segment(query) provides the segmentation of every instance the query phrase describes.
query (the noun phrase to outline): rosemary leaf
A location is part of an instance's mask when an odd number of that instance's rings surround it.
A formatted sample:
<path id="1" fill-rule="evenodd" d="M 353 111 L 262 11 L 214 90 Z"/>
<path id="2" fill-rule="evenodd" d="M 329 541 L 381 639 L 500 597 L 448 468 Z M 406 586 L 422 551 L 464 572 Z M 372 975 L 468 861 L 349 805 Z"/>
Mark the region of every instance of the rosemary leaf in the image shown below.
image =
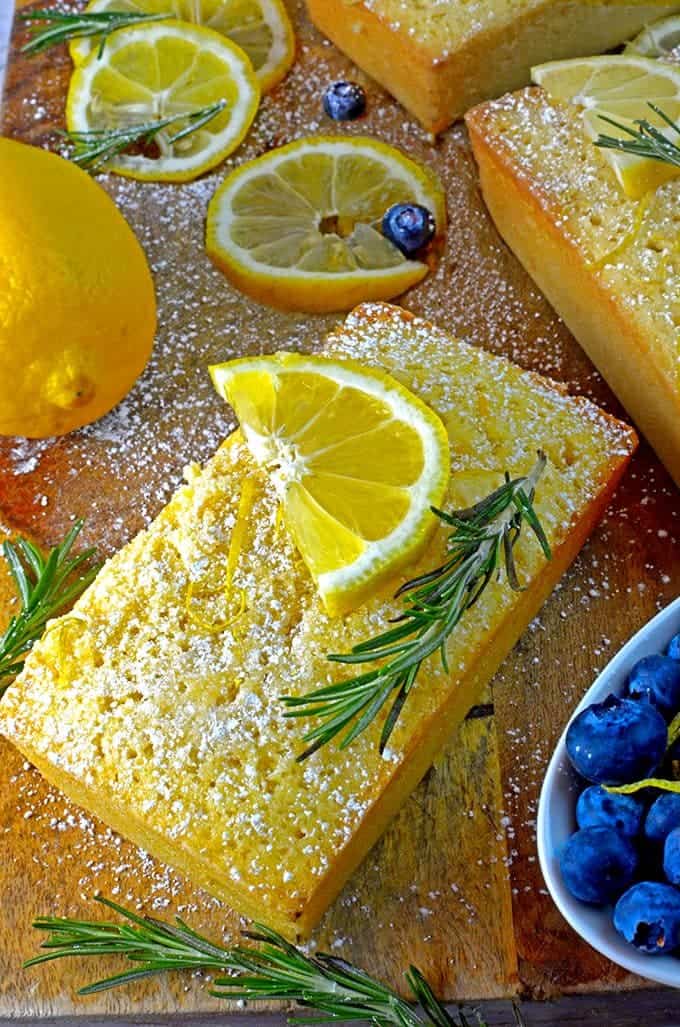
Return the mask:
<path id="1" fill-rule="evenodd" d="M 432 1024 L 436 1027 L 458 1027 L 455 1021 L 437 1000 L 428 982 L 417 968 L 411 965 L 405 975 L 408 984 Z M 462 1014 L 460 1023 L 460 1027 L 467 1027 L 466 1018 Z M 479 1027 L 484 1027 L 480 1020 Z"/>
<path id="2" fill-rule="evenodd" d="M 287 1000 L 321 1015 L 290 1019 L 290 1023 L 309 1024 L 367 1021 L 377 1027 L 470 1027 L 463 1013 L 457 1021 L 437 999 L 422 974 L 412 966 L 405 976 L 415 1000 L 421 1003 L 422 1014 L 385 985 L 345 960 L 324 953 L 308 956 L 266 925 L 254 924 L 254 930 L 242 934 L 256 945 L 225 947 L 213 943 L 176 917 L 174 924 L 135 913 L 102 896 L 97 900 L 124 918 L 122 923 L 109 920 L 91 921 L 57 917 L 38 918 L 32 926 L 48 935 L 41 947 L 45 951 L 24 963 L 25 968 L 65 957 L 83 958 L 118 954 L 132 964 L 130 968 L 80 989 L 80 994 L 92 994 L 160 974 L 180 970 L 221 971 L 210 992 L 220 998 L 254 1001 Z"/>
<path id="3" fill-rule="evenodd" d="M 99 568 L 98 564 L 88 566 L 94 555 L 94 549 L 89 549 L 75 557 L 70 555 L 72 548 L 82 528 L 83 522 L 77 521 L 62 543 L 51 550 L 45 558 L 29 540 L 20 537 L 16 542 L 4 541 L 2 550 L 18 592 L 22 609 L 12 617 L 5 631 L 0 637 L 0 696 L 5 691 L 11 681 L 22 669 L 25 655 L 42 634 L 47 622 L 65 609 L 79 596 L 95 577 Z"/>
<path id="4" fill-rule="evenodd" d="M 191 112 L 177 114 L 151 122 L 131 125 L 122 128 L 60 133 L 75 147 L 71 158 L 73 162 L 93 173 L 103 168 L 108 162 L 134 145 L 147 145 L 155 141 L 161 143 L 168 150 L 176 143 L 203 127 L 225 109 L 227 101 L 223 99 L 210 105 Z M 173 134 L 164 131 L 172 126 L 177 126 L 177 131 Z"/>
<path id="5" fill-rule="evenodd" d="M 374 664 L 364 672 L 301 696 L 282 696 L 286 717 L 300 718 L 315 717 L 320 721 L 303 736 L 308 746 L 298 758 L 300 762 L 340 735 L 339 748 L 346 748 L 371 724 L 391 698 L 392 702 L 381 731 L 380 749 L 383 753 L 423 662 L 437 651 L 447 671 L 446 642 L 467 610 L 477 601 L 491 580 L 504 570 L 510 588 L 521 590 L 513 554 L 524 524 L 535 534 L 547 560 L 551 555 L 549 544 L 533 506 L 534 491 L 547 463 L 542 451 L 529 475 L 512 480 L 507 476 L 504 484 L 471 508 L 450 513 L 434 509 L 441 521 L 454 529 L 448 538 L 447 558 L 442 565 L 402 586 L 396 595 L 410 597 L 404 611 L 388 630 L 355 646 L 350 653 L 328 655 L 330 661 L 353 665 Z"/>
<path id="6" fill-rule="evenodd" d="M 143 22 L 152 22 L 172 17 L 171 13 L 149 14 L 141 12 L 108 10 L 100 12 L 69 13 L 53 9 L 40 9 L 18 13 L 18 20 L 28 24 L 31 35 L 30 40 L 22 47 L 20 52 L 30 55 L 42 52 L 55 45 L 65 43 L 73 39 L 93 37 L 99 37 L 98 57 L 101 57 L 107 39 L 114 31 Z"/>
<path id="7" fill-rule="evenodd" d="M 647 119 L 639 119 L 634 122 L 637 128 L 633 129 L 628 125 L 619 122 L 605 115 L 598 115 L 601 119 L 623 132 L 629 138 L 623 138 L 602 134 L 598 136 L 595 145 L 631 155 L 669 164 L 680 168 L 680 124 L 674 121 L 656 105 L 650 102 L 649 106 L 670 128 L 679 137 L 677 142 L 667 136 L 659 127 L 652 124 Z"/>

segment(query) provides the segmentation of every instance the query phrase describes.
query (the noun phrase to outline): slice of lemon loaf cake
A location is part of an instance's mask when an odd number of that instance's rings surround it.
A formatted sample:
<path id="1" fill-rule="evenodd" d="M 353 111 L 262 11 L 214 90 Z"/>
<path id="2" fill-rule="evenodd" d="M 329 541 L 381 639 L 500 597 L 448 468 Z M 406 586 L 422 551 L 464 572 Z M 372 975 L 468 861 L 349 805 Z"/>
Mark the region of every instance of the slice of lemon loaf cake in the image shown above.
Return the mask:
<path id="1" fill-rule="evenodd" d="M 440 132 L 475 104 L 529 83 L 531 66 L 544 61 L 601 53 L 631 37 L 647 23 L 679 9 L 680 5 L 667 0 L 639 3 L 616 0 L 307 0 L 310 15 L 317 27 L 366 72 L 393 94 L 430 132 Z"/>
<path id="2" fill-rule="evenodd" d="M 547 562 L 535 537 L 523 534 L 516 547 L 518 571 L 526 591 L 512 591 L 505 580 L 492 581 L 449 639 L 447 673 L 437 655 L 425 662 L 382 757 L 379 752 L 380 717 L 344 751 L 329 743 L 301 763 L 303 726 L 283 716 L 282 694 L 301 695 L 352 672 L 325 659 L 386 626 L 402 607 L 391 584 L 344 618 L 328 616 L 311 578 L 278 515 L 276 486 L 256 465 L 239 431 L 232 435 L 203 470 L 196 468 L 156 520 L 107 563 L 71 613 L 52 622 L 0 704 L 0 728 L 56 786 L 121 832 L 245 914 L 263 920 L 290 936 L 308 933 L 412 789 L 579 550 L 603 510 L 637 443 L 634 432 L 584 399 L 569 398 L 560 387 L 457 339 L 386 303 L 358 307 L 328 340 L 328 352 L 386 370 L 429 404 L 442 418 L 450 438 L 452 473 L 445 508 L 464 507 L 497 487 L 506 469 L 513 475 L 529 471 L 541 446 L 549 461 L 534 504 L 554 551 Z M 234 585 L 246 597 L 240 616 L 229 620 L 220 609 L 225 569 L 245 480 L 252 483 L 252 507 L 241 533 Z M 436 567 L 444 558 L 447 532 L 439 530 L 409 575 Z"/>
<path id="3" fill-rule="evenodd" d="M 500 233 L 556 309 L 664 461 L 676 482 L 680 485 L 680 178 L 669 181 L 637 200 L 626 196 L 607 156 L 584 131 L 579 108 L 551 98 L 542 90 L 534 87 L 471 110 L 466 119 L 480 173 L 483 195 Z"/>

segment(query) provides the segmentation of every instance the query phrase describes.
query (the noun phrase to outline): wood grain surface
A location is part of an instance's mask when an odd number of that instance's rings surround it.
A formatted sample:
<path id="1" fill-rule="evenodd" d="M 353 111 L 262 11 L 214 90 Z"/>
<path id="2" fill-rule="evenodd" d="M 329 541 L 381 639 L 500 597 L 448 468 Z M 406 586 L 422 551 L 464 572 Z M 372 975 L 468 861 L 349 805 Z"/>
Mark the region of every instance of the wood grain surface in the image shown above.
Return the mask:
<path id="1" fill-rule="evenodd" d="M 608 963 L 571 933 L 546 894 L 536 858 L 535 823 L 538 793 L 545 765 L 572 707 L 604 663 L 633 632 L 680 591 L 680 496 L 650 450 L 643 443 L 600 528 L 504 665 L 480 708 L 473 712 L 328 913 L 313 940 L 396 985 L 409 961 L 422 968 L 439 994 L 451 1000 L 499 999 L 512 995 L 555 1000 L 561 993 L 622 991 L 643 983 Z M 6 524 L 48 544 L 58 539 L 76 515 L 88 518 L 84 539 L 108 554 L 134 534 L 165 502 L 189 460 L 204 460 L 231 426 L 229 416 L 211 390 L 204 367 L 213 360 L 280 347 L 314 350 L 337 318 L 279 314 L 251 304 L 232 290 L 204 256 L 202 240 L 204 207 L 223 169 L 190 187 L 158 186 L 101 177 L 146 248 L 158 285 L 160 324 L 153 362 L 129 398 L 97 426 L 55 441 L 0 440 L 0 510 Z M 304 134 L 339 130 L 375 135 L 395 143 L 439 171 L 447 191 L 450 225 L 446 254 L 437 272 L 404 298 L 404 305 L 475 343 L 567 383 L 571 391 L 588 395 L 619 416 L 625 416 L 587 359 L 496 234 L 482 203 L 465 131 L 457 125 L 435 143 L 312 29 L 300 8 L 293 7 L 299 55 L 289 78 L 264 102 L 253 132 L 230 165 Z M 25 973 L 20 964 L 36 947 L 30 919 L 41 914 L 93 915 L 91 896 L 98 891 L 160 916 L 178 912 L 219 939 L 235 937 L 240 921 L 229 910 L 65 801 L 5 741 L 0 741 L 3 784 L 0 799 L 0 1016 L 43 1018 L 76 1014 L 85 1018 L 175 1015 L 188 1024 L 222 1009 L 197 978 L 153 982 L 87 999 L 76 999 L 75 989 L 114 964 L 97 967 L 58 963 Z M 56 148 L 71 64 L 62 49 L 29 60 L 16 52 L 25 32 L 17 29 L 8 75 L 3 132 L 15 138 Z M 360 80 L 369 90 L 368 116 L 357 125 L 339 129 L 320 116 L 320 89 L 340 76 Z M 577 1022 L 575 1013 L 549 1021 L 544 1006 L 528 1022 Z M 618 1000 L 616 1016 L 610 1022 L 625 1023 L 626 1001 Z M 490 1023 L 509 1022 L 505 1013 L 491 1006 Z M 582 999 L 581 1007 L 604 1010 L 601 999 Z M 657 1009 L 680 1009 L 666 992 Z"/>

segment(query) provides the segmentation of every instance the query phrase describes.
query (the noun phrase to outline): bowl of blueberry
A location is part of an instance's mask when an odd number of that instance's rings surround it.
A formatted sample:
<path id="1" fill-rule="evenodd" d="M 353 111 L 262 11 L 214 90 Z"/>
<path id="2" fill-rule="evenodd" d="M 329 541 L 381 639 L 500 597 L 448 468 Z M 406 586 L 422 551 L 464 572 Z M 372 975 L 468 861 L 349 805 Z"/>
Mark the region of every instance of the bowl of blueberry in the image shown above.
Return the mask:
<path id="1" fill-rule="evenodd" d="M 680 597 L 644 626 L 614 657 L 587 692 L 560 739 L 546 773 L 539 804 L 537 830 L 539 860 L 547 887 L 563 916 L 590 945 L 624 968 L 659 983 L 680 987 Z"/>

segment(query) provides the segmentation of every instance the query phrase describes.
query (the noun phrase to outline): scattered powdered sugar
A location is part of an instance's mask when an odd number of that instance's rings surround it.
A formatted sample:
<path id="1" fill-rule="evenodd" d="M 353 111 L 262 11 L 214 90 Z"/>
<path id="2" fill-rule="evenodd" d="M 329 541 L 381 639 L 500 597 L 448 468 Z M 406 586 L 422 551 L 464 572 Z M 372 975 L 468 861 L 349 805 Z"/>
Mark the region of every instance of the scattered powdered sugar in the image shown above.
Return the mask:
<path id="1" fill-rule="evenodd" d="M 328 912 L 312 944 L 345 955 L 396 984 L 409 961 L 440 972 L 440 993 L 458 997 L 506 993 L 507 968 L 503 953 L 512 927 L 505 897 L 510 886 L 518 935 L 553 915 L 535 861 L 535 824 L 538 788 L 557 734 L 586 685 L 632 631 L 680 590 L 680 506 L 674 486 L 643 445 L 597 533 L 497 675 L 492 692 L 497 716 L 468 720 Z M 223 170 L 184 186 L 144 184 L 104 176 L 100 178 L 136 231 L 154 271 L 159 307 L 159 331 L 152 360 L 136 386 L 119 406 L 99 422 L 61 440 L 5 440 L 0 447 L 3 507 L 12 521 L 53 540 L 78 516 L 87 516 L 86 538 L 110 554 L 152 519 L 180 483 L 184 465 L 207 459 L 234 425 L 229 411 L 214 393 L 206 370 L 208 363 L 279 348 L 314 350 L 339 318 L 275 313 L 238 295 L 205 257 L 203 238 L 206 205 L 223 174 Z M 405 305 L 470 342 L 550 375 L 621 414 L 609 391 L 494 231 L 480 199 L 475 171 L 464 130 L 457 125 L 435 144 L 393 102 L 300 21 L 299 60 L 285 84 L 263 102 L 254 130 L 228 167 L 309 132 L 376 134 L 437 169 L 446 188 L 449 217 L 447 246 L 436 272 L 405 298 Z M 12 876 L 25 879 L 32 894 L 29 913 L 88 913 L 90 895 L 101 888 L 120 902 L 165 915 L 177 911 L 218 938 L 236 936 L 240 921 L 222 905 L 64 800 L 12 751 L 8 751 L 9 793 L 0 828 L 11 841 L 2 916 L 13 917 Z M 369 117 L 350 126 L 330 124 L 320 113 L 321 92 L 329 80 L 350 76 L 369 88 Z M 36 80 L 21 99 L 30 139 L 52 142 L 41 126 L 62 113 Z M 542 959 L 547 979 L 564 954 L 559 927 L 545 928 Z M 145 1010 L 166 1009 L 183 998 L 153 986 L 146 995 Z M 67 81 L 67 62 L 51 58 L 33 67 L 46 69 L 43 83 Z M 208 753 L 228 723 L 214 717 L 201 743 Z M 243 823 L 252 837 L 262 838 L 263 818 L 257 809 Z M 23 922 L 10 923 L 31 954 L 34 942 Z M 196 997 L 190 1003 L 213 1009 L 204 991 Z M 305 767 L 310 787 L 324 779 Z M 584 949 L 580 973 L 587 974 L 588 956 Z M 9 112 L 6 131 L 19 131 Z M 562 973 L 564 987 L 580 983 Z M 543 441 L 538 424 L 531 444 Z M 14 993 L 26 991 L 23 976 Z M 197 672 L 204 657 L 196 648 Z"/>

